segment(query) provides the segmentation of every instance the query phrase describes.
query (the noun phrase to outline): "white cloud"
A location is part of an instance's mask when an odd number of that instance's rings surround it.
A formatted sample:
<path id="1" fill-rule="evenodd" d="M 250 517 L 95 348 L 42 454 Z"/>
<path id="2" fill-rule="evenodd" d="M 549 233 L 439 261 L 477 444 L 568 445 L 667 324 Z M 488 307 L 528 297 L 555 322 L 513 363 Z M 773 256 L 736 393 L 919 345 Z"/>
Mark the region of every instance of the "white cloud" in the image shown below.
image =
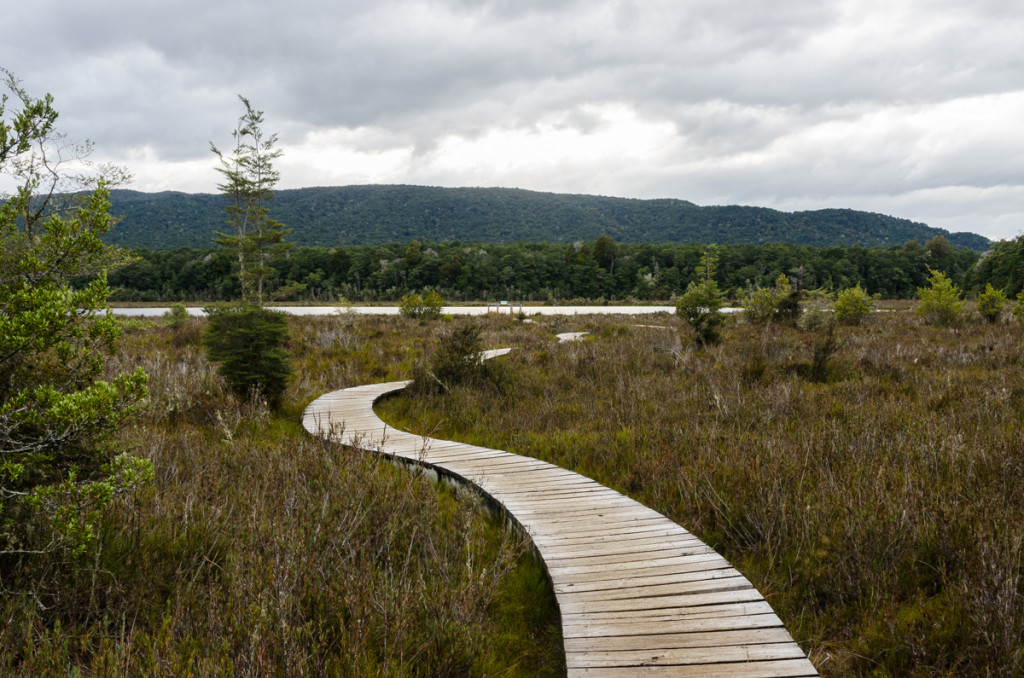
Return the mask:
<path id="1" fill-rule="evenodd" d="M 1009 0 L 922 0 L 908 4 L 883 0 L 643 0 L 377 0 L 294 0 L 292 4 L 186 0 L 176 2 L 39 0 L 6 8 L 5 63 L 33 93 L 54 92 L 66 132 L 97 141 L 97 155 L 131 166 L 140 189 L 215 190 L 209 141 L 226 144 L 240 109 L 235 94 L 246 94 L 281 136 L 283 186 L 377 182 L 510 186 L 643 197 L 679 197 L 702 203 L 747 203 L 799 209 L 834 205 L 884 211 L 947 228 L 966 228 L 994 236 L 1015 233 L 1024 153 L 1021 137 L 1024 15 Z"/>

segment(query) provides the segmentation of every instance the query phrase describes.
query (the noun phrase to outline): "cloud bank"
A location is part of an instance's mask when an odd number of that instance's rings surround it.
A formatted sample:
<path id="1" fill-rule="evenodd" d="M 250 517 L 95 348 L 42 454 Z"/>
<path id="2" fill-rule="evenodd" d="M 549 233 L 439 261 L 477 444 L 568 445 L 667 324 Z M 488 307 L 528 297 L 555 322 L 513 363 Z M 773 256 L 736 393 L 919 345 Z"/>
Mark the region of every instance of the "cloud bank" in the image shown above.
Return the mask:
<path id="1" fill-rule="evenodd" d="M 175 2 L 37 0 L 4 10 L 8 26 L 0 60 L 32 93 L 52 92 L 68 135 L 95 140 L 98 158 L 129 166 L 140 190 L 215 191 L 217 179 L 208 142 L 226 145 L 241 109 L 235 94 L 243 94 L 265 113 L 267 129 L 280 134 L 282 188 L 357 183 L 407 183 L 446 186 L 499 186 L 644 198 L 675 197 L 703 204 L 754 204 L 790 210 L 841 207 L 877 211 L 999 239 L 1024 231 L 1024 81 L 1024 16 L 1014 2 L 930 0 L 902 3 L 867 0 L 718 1 L 395 0 Z"/>

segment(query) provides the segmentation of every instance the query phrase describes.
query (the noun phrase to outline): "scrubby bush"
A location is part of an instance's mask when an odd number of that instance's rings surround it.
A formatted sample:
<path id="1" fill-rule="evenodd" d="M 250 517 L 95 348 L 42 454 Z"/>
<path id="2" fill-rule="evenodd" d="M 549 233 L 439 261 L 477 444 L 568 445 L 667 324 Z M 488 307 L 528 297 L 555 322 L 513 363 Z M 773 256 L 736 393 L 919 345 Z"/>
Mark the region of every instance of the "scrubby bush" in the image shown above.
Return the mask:
<path id="1" fill-rule="evenodd" d="M 696 270 L 699 280 L 690 282 L 685 293 L 677 300 L 676 313 L 687 321 L 695 331 L 698 345 L 717 344 L 720 339 L 718 328 L 725 320 L 720 310 L 724 304 L 724 299 L 713 277 L 718 260 L 717 249 L 710 245 L 701 258 L 700 264 Z"/>
<path id="2" fill-rule="evenodd" d="M 286 313 L 246 304 L 248 305 L 215 306 L 206 308 L 209 319 L 203 338 L 208 357 L 212 361 L 220 363 L 218 370 L 233 391 L 240 396 L 247 396 L 255 392 L 266 399 L 271 406 L 276 406 L 287 384 L 291 371 L 284 345 L 289 338 Z"/>
<path id="3" fill-rule="evenodd" d="M 1018 294 L 1016 298 L 1016 303 L 1013 310 L 1014 315 L 1021 319 L 1024 319 L 1024 288 Z"/>
<path id="4" fill-rule="evenodd" d="M 457 324 L 443 331 L 440 336 L 439 344 L 426 365 L 417 369 L 414 378 L 413 390 L 420 392 L 446 392 L 455 386 L 485 379 L 488 373 L 488 367 L 481 358 L 483 344 L 480 325 L 471 322 Z"/>
<path id="5" fill-rule="evenodd" d="M 980 294 L 978 300 L 977 309 L 980 315 L 986 320 L 991 323 L 995 323 L 1001 315 L 1004 307 L 1008 301 L 1002 290 L 998 290 L 992 287 L 991 283 L 987 283 L 985 291 Z"/>
<path id="6" fill-rule="evenodd" d="M 181 329 L 187 324 L 188 318 L 188 312 L 183 302 L 180 302 L 171 304 L 168 311 L 164 313 L 163 317 L 167 321 L 168 325 L 174 329 Z"/>
<path id="7" fill-rule="evenodd" d="M 400 312 L 404 317 L 423 319 L 435 319 L 440 317 L 445 301 L 436 291 L 431 289 L 427 291 L 425 295 L 416 294 L 406 295 L 402 297 L 400 305 Z"/>
<path id="8" fill-rule="evenodd" d="M 853 288 L 848 288 L 839 292 L 833 305 L 836 322 L 847 325 L 858 325 L 872 314 L 874 304 L 872 299 L 858 284 Z"/>
<path id="9" fill-rule="evenodd" d="M 931 325 L 950 326 L 957 324 L 961 317 L 964 305 L 961 299 L 961 293 L 958 287 L 942 272 L 930 269 L 931 274 L 928 279 L 930 287 L 917 289 L 917 294 L 920 301 L 915 310 L 923 318 L 926 323 Z"/>
<path id="10" fill-rule="evenodd" d="M 787 276 L 781 275 L 776 279 L 774 287 L 766 288 L 758 286 L 748 289 L 742 299 L 744 308 L 743 315 L 750 322 L 756 324 L 762 324 L 778 317 L 785 316 L 785 320 L 795 320 L 799 315 L 799 291 L 793 290 Z"/>

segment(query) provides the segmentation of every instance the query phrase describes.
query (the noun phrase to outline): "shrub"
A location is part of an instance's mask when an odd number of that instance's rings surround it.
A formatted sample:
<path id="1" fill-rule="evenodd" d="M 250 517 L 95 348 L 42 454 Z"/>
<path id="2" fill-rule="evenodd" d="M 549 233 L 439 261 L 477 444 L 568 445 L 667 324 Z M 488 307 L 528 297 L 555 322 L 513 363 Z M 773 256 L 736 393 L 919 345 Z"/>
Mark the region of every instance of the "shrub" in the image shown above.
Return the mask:
<path id="1" fill-rule="evenodd" d="M 858 325 L 871 314 L 874 305 L 871 297 L 858 284 L 853 288 L 848 288 L 839 292 L 833 306 L 836 321 L 846 325 Z"/>
<path id="2" fill-rule="evenodd" d="M 799 291 L 793 290 L 788 279 L 785 275 L 781 275 L 776 279 L 774 287 L 766 288 L 758 286 L 747 290 L 743 300 L 744 309 L 743 314 L 748 321 L 755 324 L 762 324 L 778 316 L 781 302 L 783 312 L 787 320 L 795 320 L 799 313 Z"/>
<path id="3" fill-rule="evenodd" d="M 425 295 L 415 294 L 403 296 L 400 303 L 400 312 L 403 316 L 411 318 L 428 319 L 435 319 L 440 317 L 445 301 L 435 290 L 428 290 Z"/>
<path id="4" fill-rule="evenodd" d="M 977 308 L 980 315 L 991 323 L 995 323 L 999 318 L 1007 301 L 1006 297 L 1002 290 L 998 290 L 992 287 L 991 283 L 986 283 L 986 290 L 979 295 Z"/>
<path id="5" fill-rule="evenodd" d="M 676 306 L 676 313 L 687 321 L 694 329 L 698 345 L 718 344 L 720 337 L 718 328 L 724 321 L 724 317 L 720 311 L 723 305 L 723 299 L 714 280 L 699 283 L 691 282 L 686 291 L 679 299 Z"/>
<path id="6" fill-rule="evenodd" d="M 169 326 L 175 329 L 181 329 L 187 324 L 188 318 L 188 312 L 183 302 L 179 302 L 170 305 L 169 310 L 165 312 L 163 317 L 167 320 Z"/>
<path id="7" fill-rule="evenodd" d="M 457 385 L 465 384 L 485 377 L 487 373 L 487 366 L 481 359 L 483 344 L 480 325 L 473 323 L 461 323 L 441 333 L 439 344 L 431 358 L 428 367 L 417 370 L 414 380 L 413 390 L 420 392 L 445 392 Z"/>
<path id="8" fill-rule="evenodd" d="M 717 248 L 710 246 L 701 257 L 701 262 L 697 269 L 699 281 L 690 282 L 685 293 L 679 299 L 676 306 L 676 313 L 687 321 L 695 329 L 697 345 L 717 344 L 720 339 L 718 328 L 725 320 L 720 310 L 724 304 L 724 299 L 713 277 L 717 261 Z"/>
<path id="9" fill-rule="evenodd" d="M 918 288 L 917 293 L 920 301 L 915 310 L 924 320 L 927 324 L 945 326 L 955 325 L 959 322 L 963 309 L 963 303 L 960 299 L 961 293 L 959 289 L 946 275 L 941 272 L 929 269 L 931 274 L 928 280 L 931 286 L 927 288 Z"/>
<path id="10" fill-rule="evenodd" d="M 209 319 L 203 338 L 209 360 L 220 363 L 218 371 L 237 395 L 245 396 L 257 391 L 272 406 L 279 404 L 281 395 L 285 389 L 291 372 L 287 353 L 283 348 L 288 339 L 287 318 L 286 313 L 251 305 L 206 307 Z"/>
<path id="11" fill-rule="evenodd" d="M 1018 294 L 1016 298 L 1017 301 L 1014 307 L 1013 311 L 1014 315 L 1021 319 L 1024 319 L 1024 288 Z"/>
<path id="12" fill-rule="evenodd" d="M 812 358 L 808 375 L 811 380 L 817 382 L 824 382 L 828 380 L 829 374 L 829 361 L 839 348 L 839 342 L 835 335 L 836 320 L 833 318 L 824 323 L 811 342 Z"/>

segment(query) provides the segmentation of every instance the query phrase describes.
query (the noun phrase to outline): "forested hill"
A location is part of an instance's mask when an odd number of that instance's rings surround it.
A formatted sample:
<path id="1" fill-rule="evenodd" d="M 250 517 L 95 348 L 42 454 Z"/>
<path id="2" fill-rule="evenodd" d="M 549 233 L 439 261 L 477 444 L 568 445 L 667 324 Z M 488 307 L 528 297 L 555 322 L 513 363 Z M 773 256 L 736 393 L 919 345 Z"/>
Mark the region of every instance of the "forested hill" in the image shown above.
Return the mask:
<path id="1" fill-rule="evenodd" d="M 500 243 L 589 241 L 605 234 L 620 242 L 758 244 L 781 242 L 813 246 L 856 245 L 887 248 L 914 240 L 924 243 L 936 235 L 944 235 L 956 246 L 985 251 L 989 241 L 973 233 L 953 233 L 904 219 L 846 209 L 834 209 L 789 213 L 761 207 L 731 206 L 700 207 L 688 201 L 668 199 L 648 200 L 546 193 L 504 188 L 442 188 L 396 185 L 363 185 L 355 186 L 278 190 L 271 204 L 271 216 L 293 229 L 287 239 L 295 244 L 324 247 L 411 241 L 447 242 L 451 241 Z M 222 195 L 171 192 L 153 193 L 117 190 L 112 191 L 112 212 L 125 218 L 111 233 L 110 241 L 131 248 L 164 249 L 208 246 L 215 231 L 226 229 Z"/>

